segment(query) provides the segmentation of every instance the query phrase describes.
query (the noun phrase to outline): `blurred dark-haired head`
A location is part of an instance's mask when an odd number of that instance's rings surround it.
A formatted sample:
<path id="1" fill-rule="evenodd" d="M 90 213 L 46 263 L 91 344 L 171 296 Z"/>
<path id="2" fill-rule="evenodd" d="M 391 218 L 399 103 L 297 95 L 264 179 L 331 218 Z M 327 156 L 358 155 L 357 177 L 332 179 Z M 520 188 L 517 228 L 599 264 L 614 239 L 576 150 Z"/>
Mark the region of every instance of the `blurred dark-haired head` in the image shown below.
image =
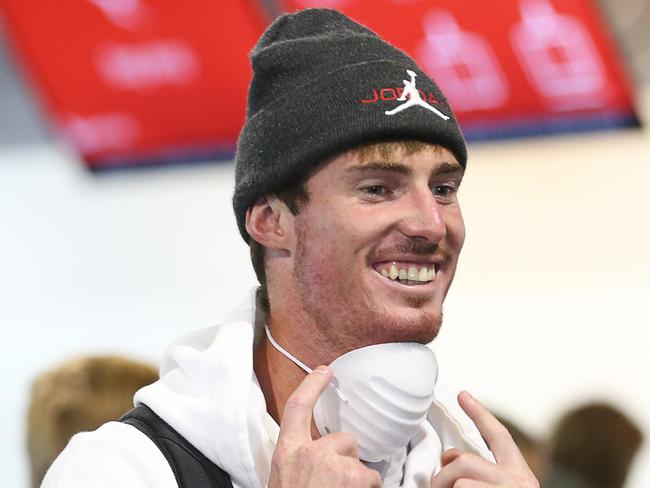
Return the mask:
<path id="1" fill-rule="evenodd" d="M 643 440 L 643 435 L 636 423 L 616 408 L 604 403 L 590 403 L 569 411 L 558 421 L 552 434 L 549 445 L 549 461 L 550 469 L 543 486 L 561 488 L 566 487 L 619 488 L 623 486 L 632 462 Z"/>

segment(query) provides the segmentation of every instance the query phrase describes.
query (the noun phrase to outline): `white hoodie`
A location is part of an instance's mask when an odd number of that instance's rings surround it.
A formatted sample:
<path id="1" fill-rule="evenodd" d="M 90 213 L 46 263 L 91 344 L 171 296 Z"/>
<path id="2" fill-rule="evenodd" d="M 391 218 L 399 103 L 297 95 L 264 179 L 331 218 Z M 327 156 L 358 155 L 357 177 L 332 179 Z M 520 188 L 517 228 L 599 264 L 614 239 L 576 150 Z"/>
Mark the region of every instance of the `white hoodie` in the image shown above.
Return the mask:
<path id="1" fill-rule="evenodd" d="M 165 353 L 160 371 L 161 379 L 137 392 L 134 402 L 146 404 L 209 459 L 230 474 L 234 488 L 259 488 L 267 486 L 270 472 L 270 462 L 280 428 L 266 411 L 265 400 L 253 371 L 254 307 L 254 291 L 246 301 L 227 316 L 223 324 L 189 334 L 172 343 Z M 95 431 L 76 434 L 47 473 L 41 488 L 113 487 L 154 488 L 177 488 L 177 483 L 166 459 L 149 438 L 132 426 L 117 422 L 109 422 Z M 440 469 L 440 454 L 454 446 L 494 461 L 493 457 L 474 425 L 460 408 L 455 398 L 438 382 L 435 392 L 436 400 L 428 413 L 428 420 L 413 439 L 404 469 L 404 488 L 428 487 L 429 478 Z"/>

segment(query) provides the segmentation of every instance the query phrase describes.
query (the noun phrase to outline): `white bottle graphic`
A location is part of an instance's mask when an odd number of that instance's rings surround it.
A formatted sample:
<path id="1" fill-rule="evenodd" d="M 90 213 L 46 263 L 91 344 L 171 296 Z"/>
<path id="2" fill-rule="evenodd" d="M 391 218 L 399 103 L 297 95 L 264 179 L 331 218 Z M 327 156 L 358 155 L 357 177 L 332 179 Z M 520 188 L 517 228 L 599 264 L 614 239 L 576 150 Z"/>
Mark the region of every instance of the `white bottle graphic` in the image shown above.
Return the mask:
<path id="1" fill-rule="evenodd" d="M 506 78 L 494 53 L 488 42 L 478 34 L 461 30 L 452 14 L 444 10 L 433 10 L 425 17 L 424 24 L 425 39 L 417 46 L 417 55 L 422 64 L 438 83 L 457 112 L 497 108 L 505 104 L 509 97 L 510 91 Z"/>
<path id="2" fill-rule="evenodd" d="M 93 4 L 103 13 L 107 20 L 115 25 L 125 29 L 135 31 L 143 26 L 146 22 L 151 13 L 152 9 L 140 0 L 89 0 L 89 3 Z"/>
<path id="3" fill-rule="evenodd" d="M 558 13 L 548 0 L 520 0 L 519 4 L 522 20 L 512 28 L 510 37 L 512 46 L 525 73 L 531 83 L 545 99 L 552 110 L 562 111 L 603 106 L 608 102 L 609 94 L 606 76 L 602 61 L 585 26 L 576 18 Z"/>

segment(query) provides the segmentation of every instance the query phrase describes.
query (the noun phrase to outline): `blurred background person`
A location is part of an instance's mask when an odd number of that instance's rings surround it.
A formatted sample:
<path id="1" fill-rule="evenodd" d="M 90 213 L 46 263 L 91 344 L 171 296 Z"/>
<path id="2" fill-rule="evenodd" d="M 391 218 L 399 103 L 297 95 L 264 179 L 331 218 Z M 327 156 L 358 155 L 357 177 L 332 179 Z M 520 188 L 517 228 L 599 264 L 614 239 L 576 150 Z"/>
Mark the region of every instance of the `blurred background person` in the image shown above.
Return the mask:
<path id="1" fill-rule="evenodd" d="M 121 356 L 99 356 L 95 357 L 81 357 L 69 360 L 41 374 L 34 380 L 28 412 L 27 431 L 27 447 L 29 458 L 32 488 L 38 487 L 51 463 L 63 449 L 73 435 L 79 432 L 94 430 L 109 420 L 116 420 L 133 407 L 133 395 L 138 389 L 155 381 L 158 377 L 157 369 L 148 364 Z"/>
<path id="2" fill-rule="evenodd" d="M 638 424 L 614 406 L 604 403 L 587 403 L 570 410 L 561 417 L 553 429 L 549 441 L 547 466 L 548 470 L 543 479 L 542 486 L 550 488 L 622 488 L 625 484 L 626 479 L 634 458 L 642 444 L 643 436 Z"/>

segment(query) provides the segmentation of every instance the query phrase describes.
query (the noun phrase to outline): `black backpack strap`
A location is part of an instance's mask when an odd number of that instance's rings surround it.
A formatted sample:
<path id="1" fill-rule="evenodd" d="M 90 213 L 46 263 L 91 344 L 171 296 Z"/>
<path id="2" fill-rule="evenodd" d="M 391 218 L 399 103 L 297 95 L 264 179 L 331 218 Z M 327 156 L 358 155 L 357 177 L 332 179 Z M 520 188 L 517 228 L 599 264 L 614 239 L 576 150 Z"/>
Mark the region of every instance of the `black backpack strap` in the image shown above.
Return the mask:
<path id="1" fill-rule="evenodd" d="M 206 457 L 148 407 L 141 403 L 122 417 L 119 421 L 133 426 L 142 432 L 154 442 L 167 460 L 174 474 L 179 488 L 233 488 L 229 475 Z"/>

